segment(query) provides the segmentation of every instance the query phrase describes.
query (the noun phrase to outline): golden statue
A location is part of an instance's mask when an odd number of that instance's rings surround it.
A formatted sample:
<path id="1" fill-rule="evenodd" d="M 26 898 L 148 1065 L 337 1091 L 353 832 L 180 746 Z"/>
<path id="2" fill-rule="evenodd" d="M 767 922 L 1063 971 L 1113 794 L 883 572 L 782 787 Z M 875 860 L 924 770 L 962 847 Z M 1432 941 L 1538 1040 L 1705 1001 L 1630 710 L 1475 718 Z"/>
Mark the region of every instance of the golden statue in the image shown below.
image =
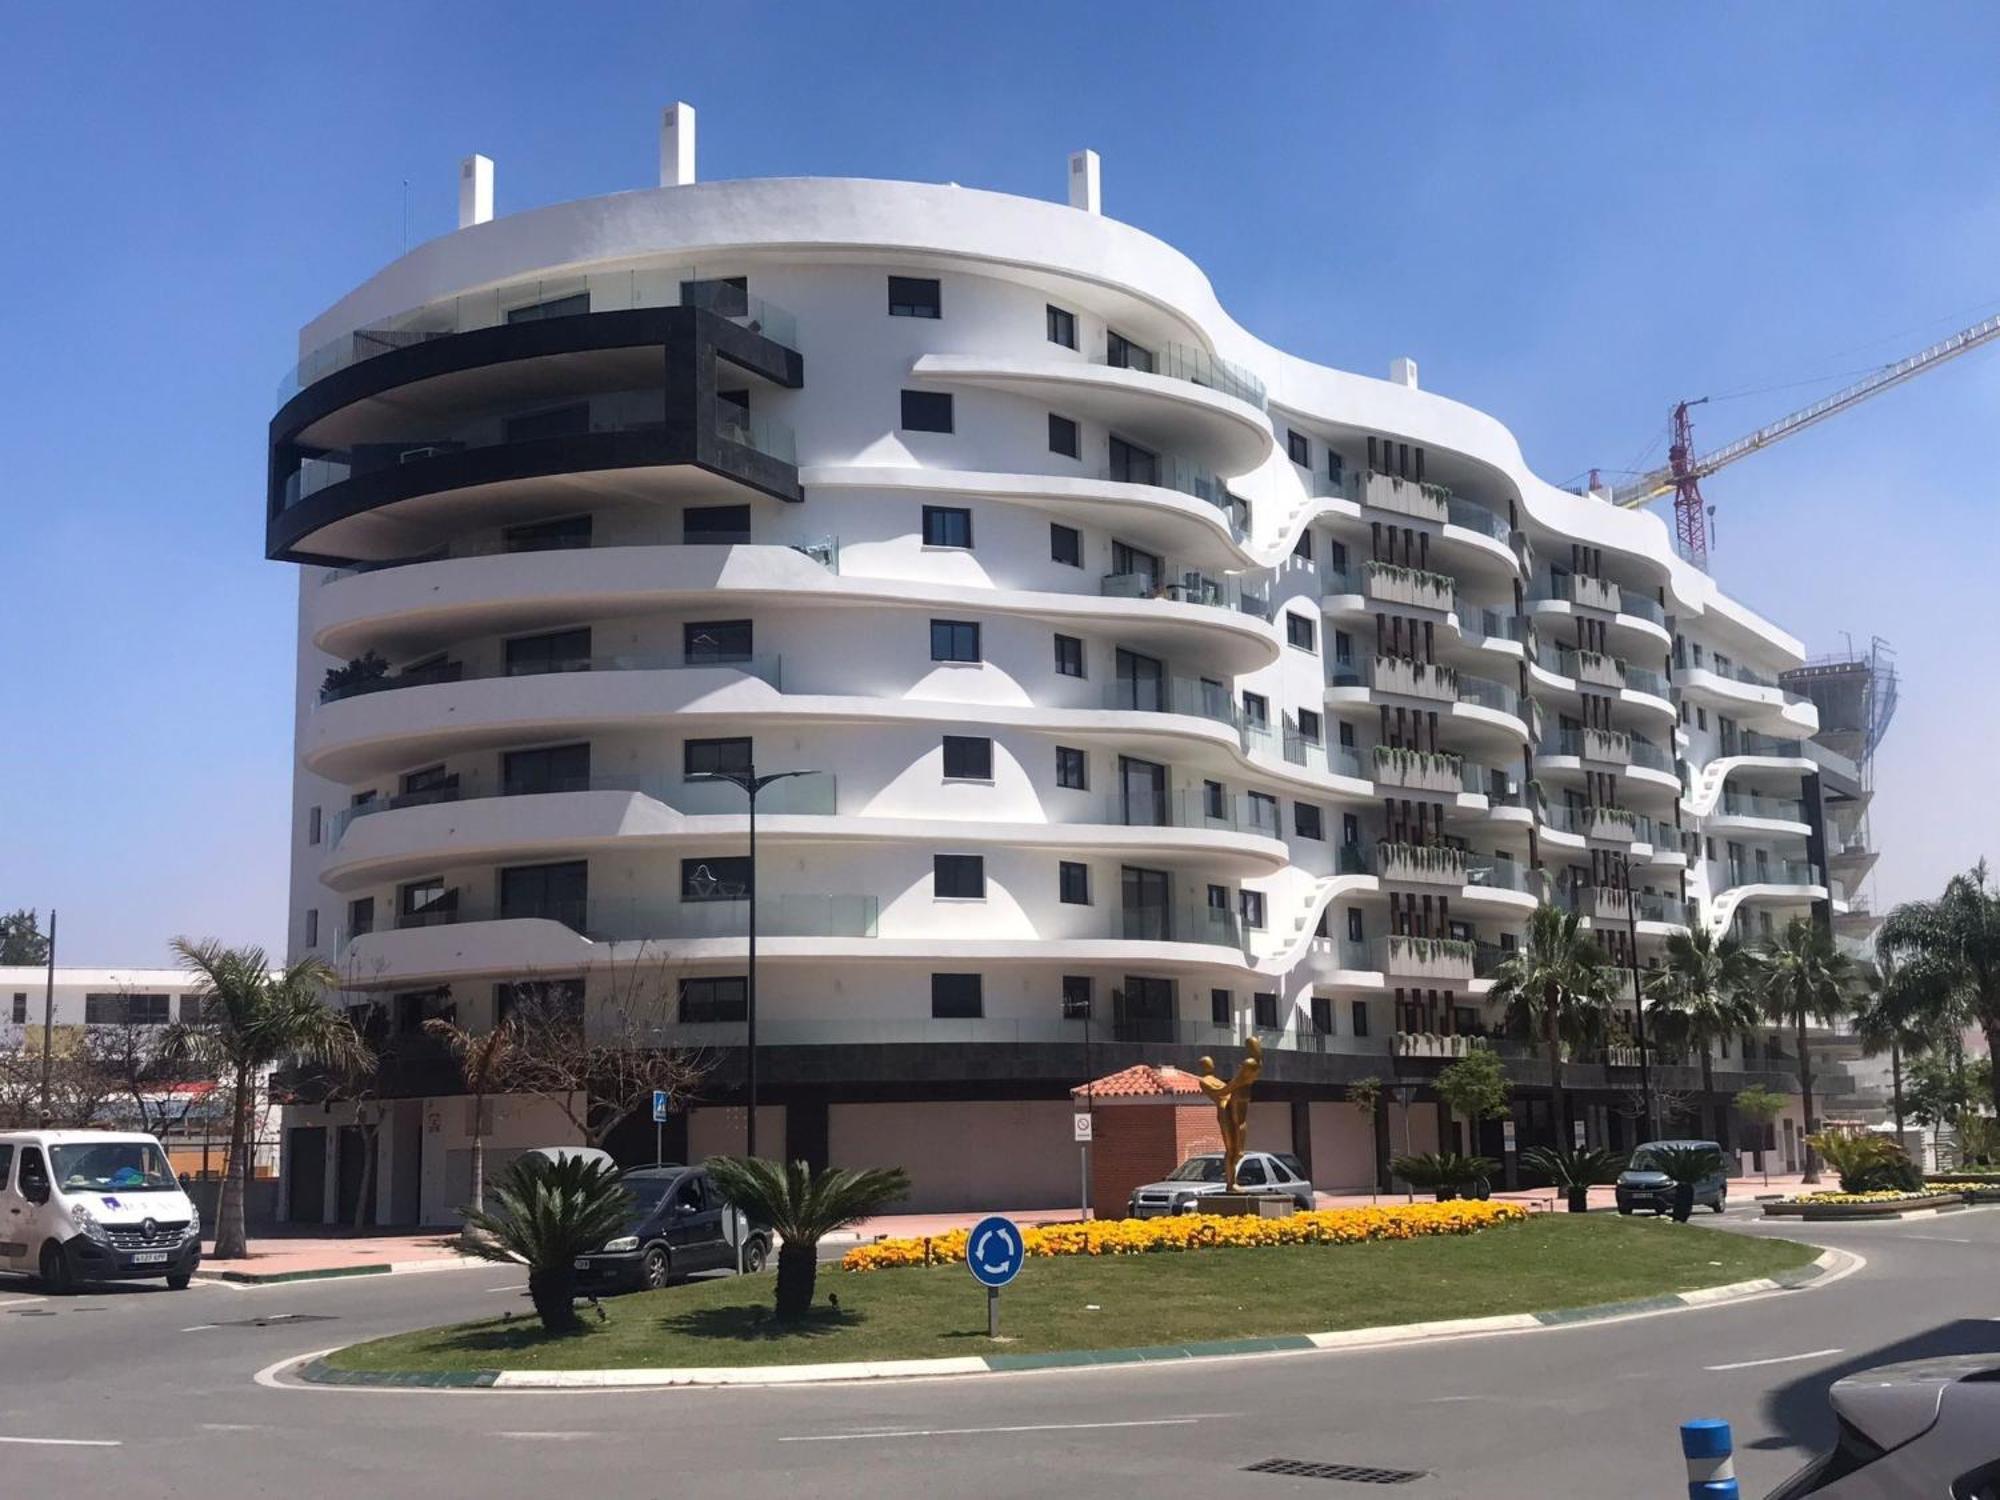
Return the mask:
<path id="1" fill-rule="evenodd" d="M 1216 1108 L 1225 1162 L 1226 1192 L 1238 1193 L 1237 1170 L 1246 1146 L 1250 1092 L 1261 1073 L 1261 1042 L 1253 1035 L 1245 1041 L 1245 1057 L 1232 1078 L 1225 1083 L 1215 1072 L 1212 1058 L 1204 1056 L 1199 1061 L 1201 1072 L 1196 1082 Z"/>

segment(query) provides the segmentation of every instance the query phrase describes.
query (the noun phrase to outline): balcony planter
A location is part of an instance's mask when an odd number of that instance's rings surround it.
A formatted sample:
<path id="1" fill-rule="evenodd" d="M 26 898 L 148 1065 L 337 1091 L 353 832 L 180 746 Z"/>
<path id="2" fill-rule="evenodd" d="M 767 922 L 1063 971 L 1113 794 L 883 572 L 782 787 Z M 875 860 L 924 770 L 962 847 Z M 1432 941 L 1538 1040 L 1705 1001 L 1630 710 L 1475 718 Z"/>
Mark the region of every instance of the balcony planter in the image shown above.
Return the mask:
<path id="1" fill-rule="evenodd" d="M 1445 487 L 1411 480 L 1373 470 L 1367 470 L 1358 475 L 1355 498 L 1369 507 L 1443 524 L 1448 518 L 1450 492 Z"/>
<path id="2" fill-rule="evenodd" d="M 1364 588 L 1368 598 L 1440 611 L 1452 610 L 1455 600 L 1455 580 L 1444 574 L 1371 560 L 1363 568 Z"/>
<path id="3" fill-rule="evenodd" d="M 1628 809 L 1616 807 L 1598 807 L 1588 809 L 1585 830 L 1590 837 L 1630 841 L 1638 838 L 1638 815 Z"/>
<path id="4" fill-rule="evenodd" d="M 1625 663 L 1617 658 L 1591 651 L 1580 650 L 1576 653 L 1577 675 L 1583 681 L 1616 689 L 1623 688 L 1625 679 Z"/>
<path id="5" fill-rule="evenodd" d="M 1628 764 L 1631 758 L 1631 739 L 1628 733 L 1587 728 L 1582 733 L 1583 758 L 1614 764 Z"/>
<path id="6" fill-rule="evenodd" d="M 1388 940 L 1387 965 L 1390 972 L 1406 977 L 1454 980 L 1468 980 L 1473 977 L 1474 944 L 1464 940 L 1407 935 L 1391 935 Z"/>
<path id="7" fill-rule="evenodd" d="M 1622 598 L 1620 587 L 1616 584 L 1602 579 L 1586 575 L 1572 575 L 1572 598 L 1574 603 L 1615 613 L 1619 610 Z"/>
<path id="8" fill-rule="evenodd" d="M 1412 658 L 1379 654 L 1375 657 L 1371 685 L 1379 691 L 1448 702 L 1457 700 L 1459 690 L 1458 675 L 1454 669 L 1439 664 L 1419 661 Z"/>
<path id="9" fill-rule="evenodd" d="M 1455 885 L 1465 884 L 1466 856 L 1463 850 L 1441 845 L 1417 845 L 1385 842 L 1378 846 L 1380 877 L 1386 880 Z"/>
<path id="10" fill-rule="evenodd" d="M 1462 757 L 1454 754 L 1377 745 L 1373 751 L 1373 774 L 1379 783 L 1413 789 L 1456 792 L 1461 788 Z"/>

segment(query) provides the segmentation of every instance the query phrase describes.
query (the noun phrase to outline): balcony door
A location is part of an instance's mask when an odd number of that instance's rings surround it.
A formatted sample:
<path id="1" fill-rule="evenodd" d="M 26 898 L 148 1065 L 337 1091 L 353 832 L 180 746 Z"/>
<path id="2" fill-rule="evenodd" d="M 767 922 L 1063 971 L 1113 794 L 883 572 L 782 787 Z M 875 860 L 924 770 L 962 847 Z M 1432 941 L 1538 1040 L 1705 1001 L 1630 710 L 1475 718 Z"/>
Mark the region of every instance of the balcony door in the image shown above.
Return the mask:
<path id="1" fill-rule="evenodd" d="M 1114 539 L 1112 546 L 1112 575 L 1119 577 L 1131 577 L 1139 580 L 1136 586 L 1142 594 L 1151 594 L 1157 589 L 1164 570 L 1164 564 L 1159 556 Z"/>
<path id="2" fill-rule="evenodd" d="M 1124 866 L 1121 873 L 1121 886 L 1124 938 L 1135 940 L 1169 940 L 1173 937 L 1171 915 L 1171 884 L 1168 872 Z"/>
<path id="3" fill-rule="evenodd" d="M 1120 647 L 1115 654 L 1115 671 L 1117 690 L 1115 706 L 1125 709 L 1154 712 L 1167 711 L 1167 676 L 1164 662 Z"/>
<path id="4" fill-rule="evenodd" d="M 1177 1031 L 1176 995 L 1173 981 L 1156 977 L 1126 975 L 1122 987 L 1114 996 L 1113 1036 L 1118 1041 L 1155 1043 L 1175 1041 Z"/>
<path id="5" fill-rule="evenodd" d="M 590 777 L 590 744 L 581 743 L 510 752 L 502 756 L 502 794 L 506 796 L 532 795 L 582 790 L 588 788 Z"/>
<path id="6" fill-rule="evenodd" d="M 1165 826 L 1170 822 L 1168 802 L 1168 778 L 1165 766 L 1121 755 L 1119 765 L 1122 821 L 1128 826 Z"/>
<path id="7" fill-rule="evenodd" d="M 581 932 L 588 902 L 588 865 L 584 860 L 549 864 L 506 868 L 499 871 L 500 918 L 536 918 L 558 921 Z"/>

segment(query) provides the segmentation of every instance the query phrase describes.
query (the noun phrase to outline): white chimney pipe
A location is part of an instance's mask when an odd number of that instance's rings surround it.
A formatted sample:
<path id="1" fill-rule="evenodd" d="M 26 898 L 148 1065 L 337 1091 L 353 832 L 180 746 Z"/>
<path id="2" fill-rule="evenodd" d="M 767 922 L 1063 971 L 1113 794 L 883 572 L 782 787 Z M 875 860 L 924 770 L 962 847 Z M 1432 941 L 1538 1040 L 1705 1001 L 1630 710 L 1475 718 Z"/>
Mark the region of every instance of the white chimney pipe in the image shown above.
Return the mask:
<path id="1" fill-rule="evenodd" d="M 1399 357 L 1391 361 L 1389 378 L 1391 382 L 1413 389 L 1419 388 L 1418 367 L 1415 361 L 1407 357 Z"/>
<path id="2" fill-rule="evenodd" d="M 491 221 L 494 216 L 494 162 L 484 155 L 474 154 L 463 159 L 461 163 L 459 185 L 458 227 L 462 229 Z"/>
<path id="3" fill-rule="evenodd" d="M 693 185 L 696 180 L 696 113 L 694 107 L 684 102 L 677 102 L 663 110 L 660 132 L 660 186 L 667 187 Z"/>
<path id="4" fill-rule="evenodd" d="M 1092 149 L 1069 154 L 1068 205 L 1095 215 L 1101 213 L 1101 179 L 1099 155 Z"/>

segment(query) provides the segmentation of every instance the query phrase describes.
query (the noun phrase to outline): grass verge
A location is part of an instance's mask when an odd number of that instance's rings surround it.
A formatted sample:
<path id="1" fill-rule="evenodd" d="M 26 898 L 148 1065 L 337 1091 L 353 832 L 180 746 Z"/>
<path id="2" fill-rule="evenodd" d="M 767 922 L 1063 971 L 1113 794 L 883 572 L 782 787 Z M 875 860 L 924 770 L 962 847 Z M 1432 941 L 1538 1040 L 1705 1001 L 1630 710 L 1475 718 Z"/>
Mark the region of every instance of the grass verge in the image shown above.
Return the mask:
<path id="1" fill-rule="evenodd" d="M 328 1356 L 335 1368 L 376 1371 L 544 1370 L 782 1364 L 1134 1347 L 1580 1307 L 1745 1280 L 1805 1265 L 1819 1253 L 1813 1247 L 1652 1220 L 1550 1214 L 1465 1237 L 1351 1245 L 1216 1250 L 1121 1257 L 1032 1260 L 1002 1296 L 1000 1342 L 986 1338 L 984 1293 L 961 1265 L 856 1273 L 822 1268 L 813 1317 L 802 1327 L 779 1328 L 770 1317 L 771 1277 L 727 1278 L 607 1300 L 602 1324 L 585 1310 L 588 1332 L 561 1340 L 544 1337 L 530 1313 L 382 1338 Z"/>

